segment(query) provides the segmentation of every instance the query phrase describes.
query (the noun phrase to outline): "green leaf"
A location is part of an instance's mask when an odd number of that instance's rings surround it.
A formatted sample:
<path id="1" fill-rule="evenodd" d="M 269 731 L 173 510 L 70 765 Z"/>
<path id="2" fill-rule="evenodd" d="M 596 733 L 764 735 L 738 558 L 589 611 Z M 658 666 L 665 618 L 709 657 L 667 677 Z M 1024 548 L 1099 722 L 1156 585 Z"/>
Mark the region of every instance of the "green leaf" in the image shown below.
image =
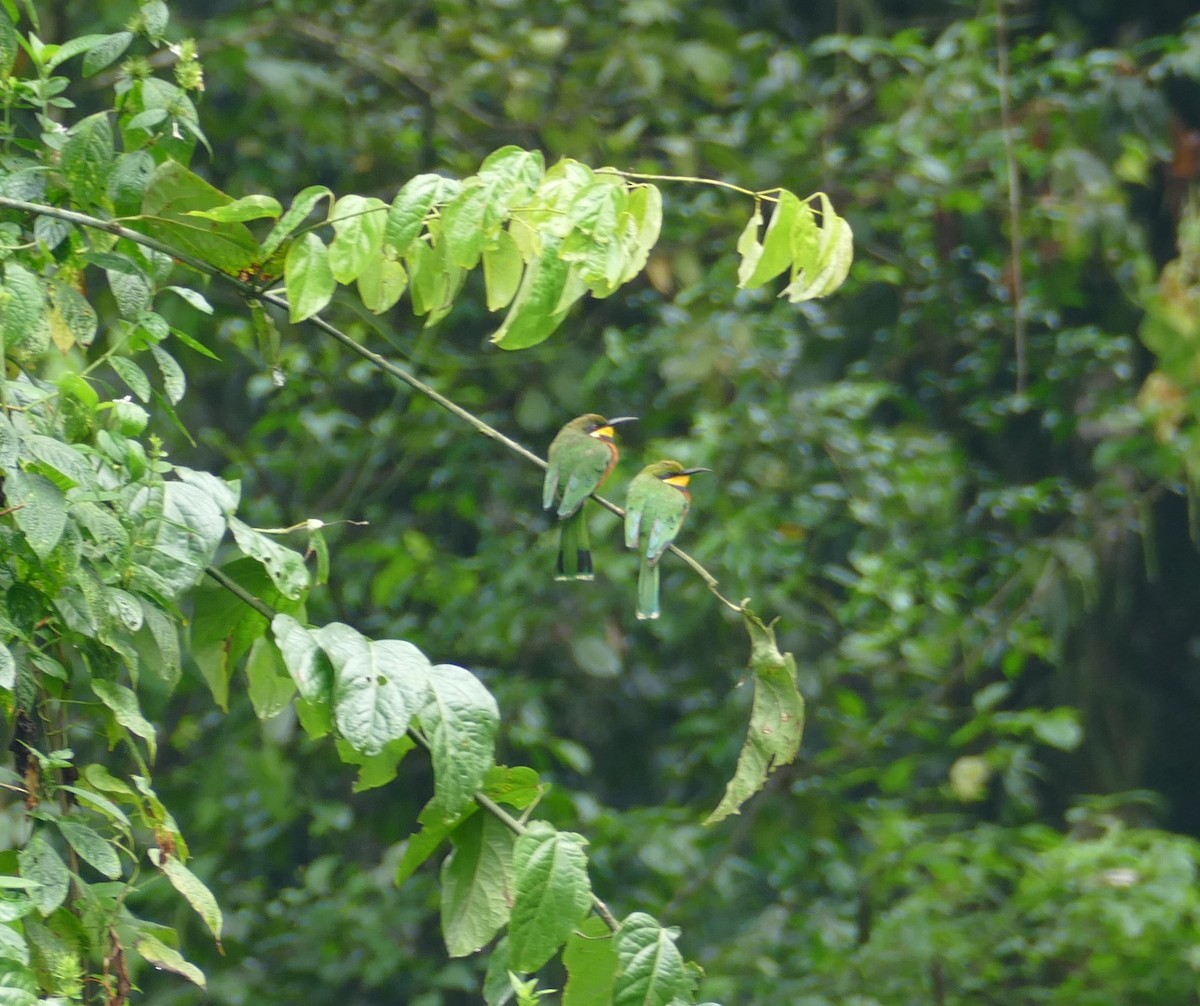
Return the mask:
<path id="1" fill-rule="evenodd" d="M 120 154 L 117 158 L 108 180 L 108 194 L 112 198 L 116 211 L 124 216 L 130 216 L 139 212 L 142 206 L 145 193 L 156 167 L 153 156 L 148 150 L 136 150 Z"/>
<path id="2" fill-rule="evenodd" d="M 334 670 L 333 695 L 335 721 L 341 734 L 360 751 L 367 754 L 378 753 L 388 743 L 404 735 L 413 717 L 424 703 L 427 693 L 430 663 L 420 650 L 408 643 L 394 640 L 371 641 L 343 623 L 330 623 L 317 631 L 318 642 L 330 659 Z"/>
<path id="3" fill-rule="evenodd" d="M 126 31 L 122 31 L 106 36 L 86 53 L 82 66 L 82 73 L 85 78 L 90 77 L 101 70 L 110 65 L 122 56 L 134 38 L 133 33 Z"/>
<path id="4" fill-rule="evenodd" d="M 519 286 L 523 271 L 523 262 L 517 244 L 507 230 L 501 230 L 492 243 L 484 247 L 482 257 L 488 311 L 497 311 L 507 306 L 512 300 Z"/>
<path id="5" fill-rule="evenodd" d="M 61 154 L 62 171 L 75 205 L 92 206 L 107 191 L 108 178 L 116 157 L 111 123 L 107 112 L 100 112 L 83 119 L 70 129 Z"/>
<path id="6" fill-rule="evenodd" d="M 141 4 L 139 13 L 146 32 L 151 39 L 160 39 L 167 28 L 169 16 L 169 9 L 165 0 L 148 0 Z"/>
<path id="7" fill-rule="evenodd" d="M 819 194 L 822 222 L 818 232 L 812 224 L 810 233 L 797 233 L 794 239 L 796 245 L 792 279 L 781 295 L 786 295 L 791 302 L 796 303 L 828 295 L 836 290 L 845 281 L 853 260 L 853 236 L 849 223 L 836 215 L 830 202 L 824 194 Z"/>
<path id="8" fill-rule="evenodd" d="M 30 547 L 39 558 L 46 559 L 58 543 L 66 526 L 67 516 L 66 502 L 61 490 L 43 475 L 12 470 L 5 477 L 4 485 L 7 507 L 12 508 L 12 515 Z"/>
<path id="9" fill-rule="evenodd" d="M 74 447 L 56 438 L 37 434 L 26 435 L 24 442 L 27 456 L 36 459 L 39 469 L 64 491 L 79 485 L 91 488 L 97 483 L 91 459 Z"/>
<path id="10" fill-rule="evenodd" d="M 149 308 L 152 302 L 154 287 L 151 279 L 138 269 L 130 269 L 116 270 L 110 269 L 105 272 L 119 311 L 122 317 L 128 319 L 135 319 Z"/>
<path id="11" fill-rule="evenodd" d="M 17 432 L 5 414 L 0 411 L 0 470 L 11 471 L 17 467 L 20 455 L 20 441 Z"/>
<path id="12" fill-rule="evenodd" d="M 294 600 L 301 598 L 309 588 L 309 575 L 300 554 L 282 545 L 273 538 L 245 524 L 234 517 L 228 517 L 228 526 L 240 549 L 247 555 L 261 562 L 267 570 L 272 580 L 284 596 Z"/>
<path id="13" fill-rule="evenodd" d="M 39 1001 L 38 991 L 39 987 L 35 974 L 28 969 L 12 962 L 0 963 L 0 1006 L 35 1006 Z"/>
<path id="14" fill-rule="evenodd" d="M 242 223 L 207 220 L 187 215 L 193 210 L 210 210 L 233 202 L 231 197 L 217 189 L 176 161 L 168 160 L 158 166 L 148 180 L 142 204 L 142 218 L 130 220 L 127 225 L 235 276 L 252 267 L 262 254 L 251 232 Z"/>
<path id="15" fill-rule="evenodd" d="M 584 920 L 568 939 L 562 959 L 569 976 L 563 991 L 562 1006 L 611 1006 L 618 960 L 613 934 L 601 918 L 593 916 Z"/>
<path id="16" fill-rule="evenodd" d="M 11 960 L 23 965 L 29 965 L 31 957 L 29 944 L 24 936 L 6 924 L 0 924 L 0 963 L 0 968 L 6 967 Z"/>
<path id="17" fill-rule="evenodd" d="M 50 319 L 53 335 L 56 327 L 61 326 L 59 330 L 66 333 L 74 344 L 86 348 L 92 344 L 98 327 L 98 316 L 89 301 L 73 286 L 60 282 L 54 282 L 50 289 Z M 56 336 L 55 341 L 62 348 Z"/>
<path id="18" fill-rule="evenodd" d="M 296 685 L 287 674 L 279 652 L 271 640 L 264 636 L 255 640 L 250 649 L 246 665 L 249 696 L 257 717 L 262 721 L 277 715 L 289 705 L 296 692 Z"/>
<path id="19" fill-rule="evenodd" d="M 461 193 L 444 206 L 441 214 L 442 232 L 446 246 L 446 258 L 451 263 L 465 269 L 474 269 L 484 248 L 493 241 L 511 209 L 530 198 L 544 174 L 544 163 L 540 152 L 509 146 L 496 151 L 485 160 L 477 175 L 464 183 Z"/>
<path id="20" fill-rule="evenodd" d="M 289 302 L 289 314 L 292 322 L 302 321 L 316 314 L 328 304 L 337 285 L 329 260 L 329 250 L 315 233 L 307 232 L 290 245 L 285 260 L 285 284 Z"/>
<path id="21" fill-rule="evenodd" d="M 447 813 L 454 814 L 469 803 L 494 764 L 495 739 L 499 724 L 499 713 L 494 697 L 470 671 L 453 665 L 442 664 L 431 667 L 428 675 L 429 697 L 418 714 L 422 728 L 429 740 L 434 772 L 435 794 Z"/>
<path id="22" fill-rule="evenodd" d="M 149 857 L 156 867 L 160 869 L 175 888 L 189 903 L 209 928 L 219 945 L 223 923 L 222 913 L 211 891 L 185 866 L 175 857 L 156 848 L 150 848 L 148 852 Z"/>
<path id="23" fill-rule="evenodd" d="M 213 315 L 214 309 L 208 300 L 198 291 L 185 287 L 171 285 L 163 288 L 165 291 L 169 291 L 177 295 L 194 308 L 207 315 Z M 216 359 L 206 348 L 203 352 L 211 358 Z"/>
<path id="24" fill-rule="evenodd" d="M 591 905 L 591 892 L 584 849 L 587 841 L 575 833 L 559 832 L 546 822 L 534 821 L 516 841 L 513 856 L 515 895 L 509 929 L 510 962 L 514 971 L 536 972 L 556 953 L 584 917 Z"/>
<path id="25" fill-rule="evenodd" d="M 142 714 L 136 694 L 130 689 L 117 683 L 93 678 L 90 683 L 92 690 L 100 700 L 113 714 L 117 722 L 131 732 L 145 740 L 152 760 L 156 757 L 157 738 L 155 728 Z"/>
<path id="26" fill-rule="evenodd" d="M 394 881 L 398 885 L 403 884 L 449 837 L 453 831 L 478 810 L 477 805 L 472 804 L 464 808 L 456 815 L 448 815 L 435 797 L 425 805 L 418 818 L 422 830 L 407 839 Z"/>
<path id="27" fill-rule="evenodd" d="M 155 586 L 173 597 L 196 584 L 211 561 L 224 534 L 226 517 L 214 497 L 203 488 L 184 482 L 166 482 L 162 486 L 141 491 L 131 505 L 131 516 L 144 523 L 132 556 L 133 561 L 152 577 Z"/>
<path id="28" fill-rule="evenodd" d="M 624 254 L 625 268 L 620 278 L 621 283 L 628 282 L 640 273 L 645 266 L 651 250 L 657 242 L 662 226 L 662 195 L 654 185 L 637 185 L 629 194 L 627 211 L 633 226 L 625 242 Z"/>
<path id="29" fill-rule="evenodd" d="M 158 345 L 153 345 L 149 347 L 163 377 L 165 395 L 172 405 L 177 404 L 183 397 L 186 391 L 186 379 L 183 369 L 169 353 Z"/>
<path id="30" fill-rule="evenodd" d="M 210 209 L 190 210 L 187 215 L 220 222 L 238 222 L 266 218 L 277 219 L 282 213 L 282 205 L 273 197 L 260 194 L 252 194 Z"/>
<path id="31" fill-rule="evenodd" d="M 205 976 L 199 968 L 189 962 L 176 950 L 166 945 L 152 935 L 140 934 L 136 946 L 138 953 L 149 963 L 159 969 L 166 970 L 181 976 L 203 989 L 207 988 Z"/>
<path id="32" fill-rule="evenodd" d="M 339 757 L 343 763 L 358 766 L 359 771 L 352 789 L 355 794 L 386 785 L 396 778 L 399 765 L 406 755 L 416 747 L 416 743 L 410 736 L 406 735 L 389 743 L 379 753 L 367 755 L 359 752 L 346 740 L 338 738 L 336 744 Z"/>
<path id="33" fill-rule="evenodd" d="M 423 228 L 426 217 L 434 205 L 443 201 L 455 193 L 460 184 L 437 174 L 422 174 L 412 178 L 400 189 L 389 209 L 384 229 L 384 244 L 391 257 L 398 260 L 406 256 Z"/>
<path id="34" fill-rule="evenodd" d="M 132 826 L 128 816 L 114 803 L 107 798 L 90 790 L 69 785 L 61 785 L 60 789 L 73 794 L 82 802 L 113 821 L 122 825 L 127 829 Z"/>
<path id="35" fill-rule="evenodd" d="M 357 278 L 357 287 L 365 307 L 374 314 L 382 314 L 395 305 L 403 294 L 408 284 L 408 276 L 402 262 L 393 260 L 379 254 L 370 260 Z"/>
<path id="36" fill-rule="evenodd" d="M 319 202 L 326 197 L 332 197 L 332 191 L 323 185 L 313 185 L 304 189 L 295 196 L 291 205 L 268 235 L 263 244 L 260 259 L 265 262 L 271 258 L 282 244 L 308 217 Z"/>
<path id="37" fill-rule="evenodd" d="M 315 632 L 300 624 L 297 620 L 286 614 L 277 614 L 271 624 L 273 635 L 288 671 L 296 685 L 298 692 L 306 701 L 328 707 L 332 702 L 333 669 L 328 657 L 318 644 Z"/>
<path id="38" fill-rule="evenodd" d="M 735 813 L 748 798 L 761 789 L 770 773 L 795 759 L 802 739 L 805 719 L 805 702 L 796 685 L 796 667 L 793 654 L 778 651 L 773 629 L 748 610 L 743 608 L 743 616 L 751 641 L 750 670 L 754 677 L 755 691 L 749 731 L 734 774 L 719 805 L 706 820 L 706 824 L 716 823 Z"/>
<path id="39" fill-rule="evenodd" d="M 0 77 L 7 79 L 11 75 L 20 47 L 16 30 L 8 18 L 0 17 Z"/>
<path id="40" fill-rule="evenodd" d="M 89 34 L 72 38 L 58 46 L 52 47 L 48 46 L 46 50 L 53 53 L 45 61 L 46 68 L 51 70 L 77 55 L 87 52 L 103 43 L 109 36 L 101 34 Z"/>
<path id="41" fill-rule="evenodd" d="M 17 670 L 16 661 L 11 651 L 6 644 L 0 643 L 0 688 L 11 691 L 15 688 Z"/>
<path id="42" fill-rule="evenodd" d="M 370 263 L 382 257 L 383 238 L 386 221 L 386 204 L 380 199 L 349 195 L 338 200 L 331 209 L 329 221 L 333 226 L 335 235 L 329 246 L 329 262 L 332 273 L 338 283 L 347 284 L 359 277 Z"/>
<path id="43" fill-rule="evenodd" d="M 615 943 L 619 972 L 614 983 L 613 1006 L 666 1006 L 687 990 L 687 983 L 683 960 L 675 944 L 677 932 L 665 929 L 652 917 L 644 913 L 633 913 L 623 921 L 615 937 Z"/>
<path id="44" fill-rule="evenodd" d="M 144 599 L 141 603 L 144 623 L 143 637 L 148 636 L 153 642 L 155 650 L 152 659 L 143 659 L 144 665 L 152 669 L 171 687 L 177 683 L 181 674 L 181 651 L 176 621 L 160 608 Z"/>
<path id="45" fill-rule="evenodd" d="M 146 402 L 151 398 L 152 388 L 149 379 L 141 368 L 129 358 L 115 355 L 108 358 L 108 362 L 121 378 L 141 401 Z"/>
<path id="46" fill-rule="evenodd" d="M 480 814 L 472 817 L 452 833 L 453 851 L 443 863 L 441 873 L 441 924 L 444 941 L 450 957 L 461 957 L 477 952 L 492 939 L 509 918 L 509 893 L 512 888 L 512 871 L 514 834 L 492 815 Z"/>
<path id="47" fill-rule="evenodd" d="M 738 272 L 738 286 L 742 288 L 755 289 L 784 272 L 793 262 L 792 234 L 802 214 L 811 218 L 811 210 L 789 191 L 781 190 L 761 245 L 757 241 L 757 221 L 761 221 L 761 211 L 756 203 L 755 217 L 750 221 L 754 228 L 754 241 L 747 241 L 750 254 L 744 254 Z M 739 239 L 739 251 L 744 241 Z"/>
<path id="48" fill-rule="evenodd" d="M 0 326 L 0 340 L 6 353 L 11 354 L 13 350 L 32 342 L 32 334 L 39 324 L 46 307 L 46 295 L 40 278 L 17 262 L 7 262 L 4 268 L 5 278 L 4 289 L 9 295 L 7 303 L 3 306 L 3 320 Z"/>
<path id="49" fill-rule="evenodd" d="M 484 781 L 482 791 L 494 800 L 520 810 L 525 810 L 535 804 L 549 790 L 549 784 L 542 783 L 536 771 L 528 766 L 494 766 L 489 772 Z"/>
<path id="50" fill-rule="evenodd" d="M 567 282 L 568 264 L 557 256 L 562 240 L 549 236 L 544 242 L 542 257 L 528 263 L 518 291 L 502 324 L 491 337 L 491 341 L 504 349 L 513 350 L 527 348 L 541 343 L 556 329 L 566 315 L 556 310 Z"/>
<path id="51" fill-rule="evenodd" d="M 486 1006 L 503 1006 L 515 995 L 509 969 L 508 940 L 506 935 L 500 939 L 490 956 L 483 983 L 483 995 Z"/>
<path id="52" fill-rule="evenodd" d="M 18 854 L 18 859 L 21 876 L 40 885 L 30 890 L 30 899 L 43 917 L 48 916 L 63 903 L 69 891 L 70 877 L 69 871 L 58 854 L 40 834 L 35 834 Z"/>
<path id="53" fill-rule="evenodd" d="M 78 856 L 103 875 L 114 880 L 121 876 L 121 865 L 115 846 L 87 825 L 69 818 L 60 818 L 56 822 L 65 839 Z"/>

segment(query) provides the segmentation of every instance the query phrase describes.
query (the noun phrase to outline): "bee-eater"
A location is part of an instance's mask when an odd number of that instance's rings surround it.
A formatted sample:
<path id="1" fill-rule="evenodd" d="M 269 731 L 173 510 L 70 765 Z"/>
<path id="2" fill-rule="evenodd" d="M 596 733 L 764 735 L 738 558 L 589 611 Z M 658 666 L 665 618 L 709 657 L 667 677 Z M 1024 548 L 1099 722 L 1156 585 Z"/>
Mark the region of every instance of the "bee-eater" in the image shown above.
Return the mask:
<path id="1" fill-rule="evenodd" d="M 627 547 L 639 549 L 640 557 L 637 598 L 637 618 L 654 619 L 659 617 L 659 576 L 658 561 L 677 535 L 689 510 L 691 498 L 687 488 L 691 475 L 712 470 L 707 468 L 685 468 L 675 460 L 662 460 L 646 466 L 631 482 L 626 498 L 625 541 Z"/>
<path id="2" fill-rule="evenodd" d="M 560 546 L 557 562 L 556 580 L 593 580 L 594 574 L 584 504 L 588 496 L 599 488 L 611 472 L 620 456 L 614 440 L 614 426 L 635 420 L 636 416 L 607 419 L 597 414 L 585 414 L 570 421 L 560 430 L 549 447 L 547 468 L 543 488 L 543 507 L 553 508 L 557 499 L 557 515 L 561 521 Z"/>

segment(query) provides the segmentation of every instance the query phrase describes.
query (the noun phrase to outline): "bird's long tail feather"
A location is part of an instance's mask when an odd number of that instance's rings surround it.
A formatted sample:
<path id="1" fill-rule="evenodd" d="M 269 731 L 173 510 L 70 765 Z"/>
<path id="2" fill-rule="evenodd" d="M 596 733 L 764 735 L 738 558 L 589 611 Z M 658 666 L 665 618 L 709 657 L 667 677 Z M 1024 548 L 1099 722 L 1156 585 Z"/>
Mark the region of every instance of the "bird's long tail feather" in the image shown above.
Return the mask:
<path id="1" fill-rule="evenodd" d="M 659 615 L 659 568 L 657 563 L 652 564 L 643 557 L 640 561 L 637 594 L 637 619 L 657 619 Z"/>
<path id="2" fill-rule="evenodd" d="M 560 580 L 594 580 L 594 573 L 585 512 L 582 505 L 578 511 L 560 522 L 560 544 L 555 579 Z"/>

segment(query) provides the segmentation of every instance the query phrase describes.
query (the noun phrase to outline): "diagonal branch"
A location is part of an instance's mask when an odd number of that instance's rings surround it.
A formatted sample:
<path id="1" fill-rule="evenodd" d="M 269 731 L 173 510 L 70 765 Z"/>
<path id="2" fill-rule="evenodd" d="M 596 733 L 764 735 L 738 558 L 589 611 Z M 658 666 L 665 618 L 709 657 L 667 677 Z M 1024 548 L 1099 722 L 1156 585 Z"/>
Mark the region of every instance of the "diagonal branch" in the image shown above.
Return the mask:
<path id="1" fill-rule="evenodd" d="M 259 300 L 285 312 L 289 310 L 288 300 L 276 294 L 267 293 L 250 283 L 228 274 L 211 264 L 116 222 L 48 205 L 0 196 L 0 209 L 6 208 L 32 214 L 52 217 L 117 236 L 170 256 L 182 264 L 231 286 L 246 300 Z M 482 434 L 543 469 L 547 467 L 546 461 L 439 392 L 404 368 L 362 345 L 317 314 L 306 321 L 379 369 L 428 398 Z M 732 611 L 742 613 L 747 601 L 737 603 L 720 594 L 718 580 L 695 558 L 672 544 L 669 549 L 698 575 L 712 594 Z M 624 510 L 613 502 L 594 494 L 597 503 L 619 517 L 624 517 Z"/>

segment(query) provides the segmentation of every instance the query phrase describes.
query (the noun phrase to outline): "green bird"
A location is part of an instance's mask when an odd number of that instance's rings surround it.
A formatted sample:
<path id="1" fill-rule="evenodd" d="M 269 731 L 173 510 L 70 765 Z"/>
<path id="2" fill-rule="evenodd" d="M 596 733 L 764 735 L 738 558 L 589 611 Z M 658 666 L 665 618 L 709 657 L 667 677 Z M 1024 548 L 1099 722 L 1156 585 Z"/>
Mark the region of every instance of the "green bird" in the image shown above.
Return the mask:
<path id="1" fill-rule="evenodd" d="M 614 440 L 614 426 L 636 420 L 636 416 L 607 419 L 598 414 L 585 414 L 570 421 L 560 430 L 550 445 L 543 489 L 543 507 L 553 509 L 557 500 L 556 513 L 561 522 L 560 543 L 555 578 L 561 580 L 593 580 L 594 574 L 584 504 L 588 496 L 599 489 L 617 462 L 619 453 Z"/>
<path id="2" fill-rule="evenodd" d="M 711 471 L 707 468 L 685 468 L 675 460 L 662 460 L 646 466 L 631 482 L 626 498 L 625 541 L 627 547 L 639 549 L 640 557 L 637 597 L 637 617 L 642 620 L 659 618 L 659 574 L 658 561 L 679 532 L 690 507 L 691 497 L 686 487 L 694 474 Z"/>

